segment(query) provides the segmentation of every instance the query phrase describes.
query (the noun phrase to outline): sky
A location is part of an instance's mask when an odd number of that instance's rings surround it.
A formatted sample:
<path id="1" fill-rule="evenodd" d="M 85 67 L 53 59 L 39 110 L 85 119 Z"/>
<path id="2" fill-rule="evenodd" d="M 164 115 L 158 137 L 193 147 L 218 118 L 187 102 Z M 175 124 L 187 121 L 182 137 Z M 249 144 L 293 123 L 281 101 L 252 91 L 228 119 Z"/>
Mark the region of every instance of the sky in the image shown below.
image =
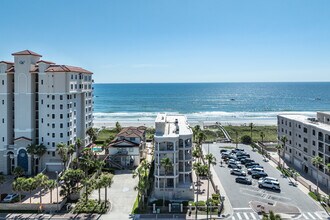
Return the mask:
<path id="1" fill-rule="evenodd" d="M 42 59 L 61 64 L 80 66 L 93 72 L 96 83 L 215 82 L 261 82 L 330 81 L 330 0 L 322 0 L 198 0 L 96 0 L 92 1 L 76 0 L 1 0 L 0 53 L 0 60 L 13 60 L 12 53 L 28 49 L 43 55 Z"/>

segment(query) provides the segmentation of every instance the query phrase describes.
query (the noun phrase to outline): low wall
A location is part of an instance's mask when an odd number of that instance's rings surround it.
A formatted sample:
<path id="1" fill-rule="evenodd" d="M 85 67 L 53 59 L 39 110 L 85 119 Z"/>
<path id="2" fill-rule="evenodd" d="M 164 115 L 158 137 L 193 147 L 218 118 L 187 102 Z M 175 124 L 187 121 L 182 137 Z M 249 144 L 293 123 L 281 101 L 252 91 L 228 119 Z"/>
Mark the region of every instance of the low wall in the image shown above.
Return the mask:
<path id="1" fill-rule="evenodd" d="M 40 204 L 36 203 L 31 203 L 33 204 L 27 203 L 0 203 L 0 210 L 7 211 L 40 211 Z M 57 210 L 58 207 L 59 211 L 64 205 L 66 203 L 67 199 L 65 199 L 57 205 L 56 203 L 50 204 L 42 204 L 42 210 L 48 212 Z"/>

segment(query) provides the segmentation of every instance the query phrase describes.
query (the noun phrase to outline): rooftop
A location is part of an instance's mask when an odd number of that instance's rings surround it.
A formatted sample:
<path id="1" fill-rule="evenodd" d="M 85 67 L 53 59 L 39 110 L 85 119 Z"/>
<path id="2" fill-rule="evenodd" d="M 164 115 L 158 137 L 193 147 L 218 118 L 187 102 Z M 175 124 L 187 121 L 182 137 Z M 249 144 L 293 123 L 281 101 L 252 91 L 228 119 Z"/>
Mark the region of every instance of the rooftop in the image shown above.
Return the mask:
<path id="1" fill-rule="evenodd" d="M 160 114 L 158 114 L 155 123 L 158 124 L 166 125 L 161 127 L 164 129 L 157 129 L 157 125 L 156 126 L 156 136 L 161 136 L 174 137 L 180 135 L 190 135 L 192 134 L 192 130 L 189 125 L 187 121 L 187 119 L 185 115 L 168 115 L 164 113 Z"/>
<path id="2" fill-rule="evenodd" d="M 122 136 L 127 137 L 135 137 L 140 138 L 142 139 L 146 131 L 146 127 L 142 126 L 138 126 L 140 127 L 126 127 L 121 130 L 116 136 L 118 137 Z"/>
<path id="3" fill-rule="evenodd" d="M 293 114 L 292 115 L 288 114 L 281 114 L 283 115 L 279 115 L 279 116 L 292 120 L 300 122 L 323 130 L 330 131 L 330 125 L 328 124 L 317 121 L 317 118 L 312 118 L 305 115 L 301 115 Z"/>
<path id="4" fill-rule="evenodd" d="M 32 51 L 28 50 L 25 50 L 11 54 L 15 56 L 16 55 L 31 55 L 35 56 L 42 57 L 42 55 L 40 55 Z"/>

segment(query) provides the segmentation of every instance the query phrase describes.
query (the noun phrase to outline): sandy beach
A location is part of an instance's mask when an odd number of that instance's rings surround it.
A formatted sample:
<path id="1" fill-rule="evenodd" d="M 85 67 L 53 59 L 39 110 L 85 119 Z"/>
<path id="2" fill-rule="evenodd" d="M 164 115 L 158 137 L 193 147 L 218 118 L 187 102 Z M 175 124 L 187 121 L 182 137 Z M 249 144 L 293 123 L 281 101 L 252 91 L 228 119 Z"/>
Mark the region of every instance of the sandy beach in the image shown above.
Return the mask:
<path id="1" fill-rule="evenodd" d="M 236 125 L 234 126 L 241 125 L 247 125 L 252 122 L 253 124 L 257 126 L 270 125 L 277 125 L 277 123 L 276 119 L 253 119 L 255 120 L 249 119 L 242 119 L 238 120 L 233 120 L 227 121 L 229 120 L 223 121 L 192 121 L 188 120 L 188 122 L 191 126 L 200 125 L 209 125 L 216 124 L 217 122 L 223 125 Z M 154 120 L 143 120 L 145 121 L 139 120 L 130 120 L 125 121 L 121 120 L 122 121 L 118 121 L 121 125 L 122 127 L 133 126 L 139 126 L 154 127 Z M 95 120 L 94 123 L 94 127 L 97 128 L 104 128 L 102 127 L 108 128 L 114 128 L 117 121 L 112 121 L 106 120 L 108 121 Z"/>

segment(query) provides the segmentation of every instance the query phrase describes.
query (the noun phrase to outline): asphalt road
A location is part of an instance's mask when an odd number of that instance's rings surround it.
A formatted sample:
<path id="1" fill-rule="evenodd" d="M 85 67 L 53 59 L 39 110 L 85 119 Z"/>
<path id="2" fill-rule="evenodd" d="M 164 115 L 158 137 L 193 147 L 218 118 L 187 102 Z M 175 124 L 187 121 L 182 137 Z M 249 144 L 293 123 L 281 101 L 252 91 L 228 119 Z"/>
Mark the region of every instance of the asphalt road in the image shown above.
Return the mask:
<path id="1" fill-rule="evenodd" d="M 264 162 L 263 158 L 260 154 L 253 152 L 250 146 L 240 144 L 239 147 L 243 149 L 250 154 L 251 158 L 263 166 L 265 171 L 270 177 L 274 177 L 279 180 L 281 188 L 281 192 L 265 189 L 258 189 L 257 180 L 253 180 L 252 186 L 240 184 L 235 182 L 236 176 L 230 174 L 230 170 L 224 162 L 224 167 L 220 167 L 221 156 L 220 151 L 221 147 L 228 146 L 236 146 L 233 144 L 218 144 L 203 144 L 203 150 L 205 153 L 210 152 L 217 158 L 217 164 L 214 168 L 226 192 L 227 196 L 231 203 L 234 209 L 243 208 L 249 208 L 249 201 L 273 202 L 281 202 L 296 206 L 303 212 L 310 212 L 323 211 L 311 198 L 296 187 L 291 185 L 289 179 L 282 177 L 280 172 L 275 168 L 271 166 L 268 162 Z M 251 177 L 251 174 L 246 176 Z"/>

